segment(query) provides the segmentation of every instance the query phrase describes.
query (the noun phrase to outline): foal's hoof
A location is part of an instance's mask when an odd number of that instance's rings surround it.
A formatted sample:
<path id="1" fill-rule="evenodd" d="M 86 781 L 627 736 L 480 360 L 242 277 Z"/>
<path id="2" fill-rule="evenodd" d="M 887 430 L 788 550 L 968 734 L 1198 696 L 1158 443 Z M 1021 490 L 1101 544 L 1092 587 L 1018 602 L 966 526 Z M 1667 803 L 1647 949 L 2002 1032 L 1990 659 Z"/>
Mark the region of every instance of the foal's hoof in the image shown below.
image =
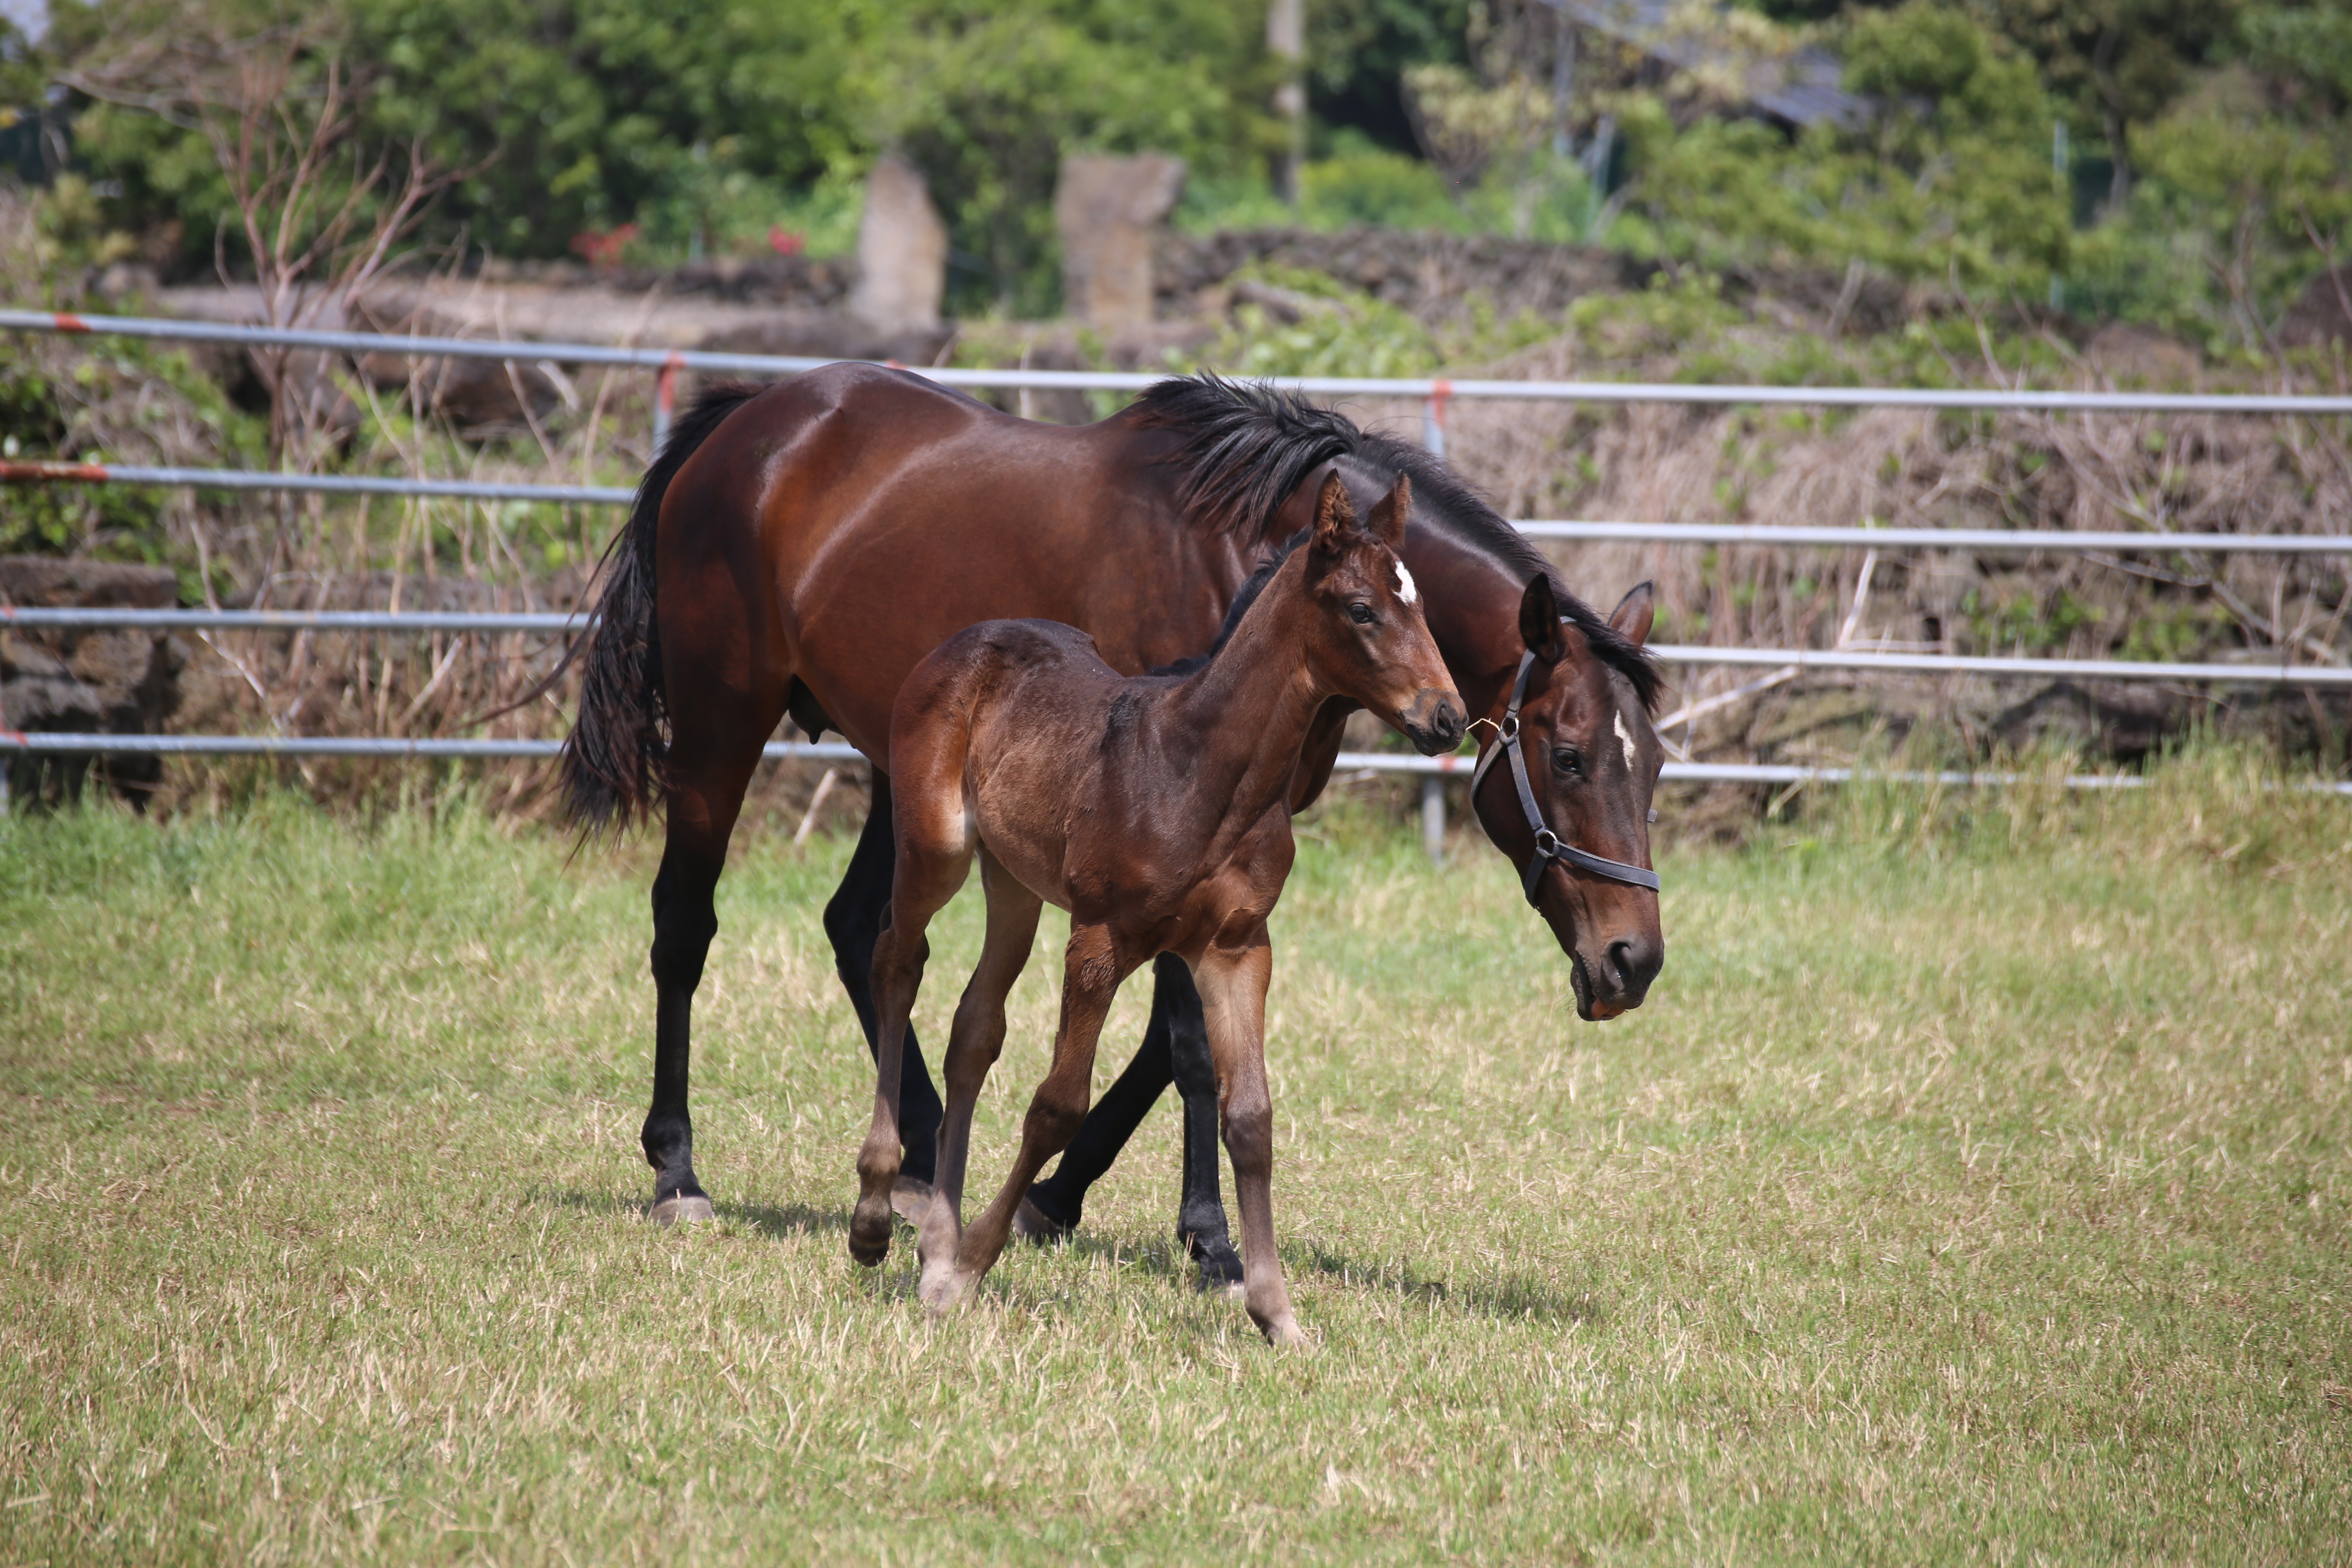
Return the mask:
<path id="1" fill-rule="evenodd" d="M 919 1286 L 919 1297 L 934 1317 L 942 1317 L 952 1314 L 963 1304 L 972 1282 L 970 1277 L 959 1268 L 948 1268 L 934 1275 L 927 1272 Z"/>
<path id="2" fill-rule="evenodd" d="M 1041 1246 L 1065 1242 L 1074 1235 L 1075 1227 L 1054 1220 L 1024 1196 L 1017 1207 L 1013 1225 L 1013 1234 L 1019 1238 Z"/>
<path id="3" fill-rule="evenodd" d="M 1278 1348 L 1304 1350 L 1310 1347 L 1311 1342 L 1292 1315 L 1286 1312 L 1259 1325 L 1269 1343 Z"/>
<path id="4" fill-rule="evenodd" d="M 898 1216 L 912 1225 L 919 1226 L 934 1196 L 934 1189 L 931 1184 L 915 1178 L 901 1176 L 895 1179 L 890 1196 L 890 1206 Z"/>
<path id="5" fill-rule="evenodd" d="M 707 1195 L 680 1194 L 654 1204 L 648 1213 L 649 1219 L 657 1226 L 667 1226 L 682 1223 L 691 1224 L 709 1222 L 715 1219 L 713 1205 Z"/>
<path id="6" fill-rule="evenodd" d="M 878 1266 L 887 1256 L 891 1237 L 891 1207 L 887 1199 L 878 1195 L 861 1199 L 853 1213 L 848 1237 L 848 1251 L 856 1263 L 868 1268 Z"/>

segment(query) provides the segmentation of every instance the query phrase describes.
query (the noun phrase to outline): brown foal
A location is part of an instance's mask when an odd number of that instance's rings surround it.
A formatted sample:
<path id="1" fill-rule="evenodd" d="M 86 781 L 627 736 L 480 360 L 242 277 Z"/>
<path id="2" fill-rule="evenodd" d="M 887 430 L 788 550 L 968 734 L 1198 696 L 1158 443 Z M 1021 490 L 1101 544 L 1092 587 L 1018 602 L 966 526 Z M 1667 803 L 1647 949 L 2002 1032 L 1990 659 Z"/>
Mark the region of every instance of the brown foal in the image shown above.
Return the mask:
<path id="1" fill-rule="evenodd" d="M 1082 631 L 1051 621 L 986 621 L 943 643 L 906 680 L 891 717 L 897 847 L 889 923 L 876 943 L 873 977 L 880 1044 L 873 1125 L 858 1156 L 861 1188 L 848 1245 L 860 1263 L 879 1264 L 889 1247 L 892 1187 L 900 1164 L 900 1047 L 929 951 L 924 931 L 980 858 L 988 911 L 983 953 L 957 1008 L 943 1068 L 947 1091 L 932 1200 L 919 1220 L 920 1296 L 936 1312 L 954 1309 L 999 1258 L 1021 1199 L 1044 1163 L 1069 1142 L 1086 1112 L 1097 1037 L 1121 980 L 1162 952 L 1183 960 L 1200 990 L 1243 1220 L 1244 1304 L 1262 1331 L 1276 1343 L 1303 1343 L 1278 1264 L 1270 1204 L 1271 1106 L 1264 1063 L 1264 1002 L 1272 967 L 1266 924 L 1294 858 L 1289 801 L 1301 752 L 1327 700 L 1348 698 L 1404 731 L 1425 755 L 1453 751 L 1465 728 L 1461 702 L 1429 633 L 1415 586 L 1397 556 L 1412 500 L 1402 478 L 1362 523 L 1336 476 L 1322 488 L 1310 536 L 1273 571 L 1207 663 L 1187 676 L 1121 679 Z M 1050 1068 L 1029 1104 L 1013 1171 L 990 1206 L 965 1229 L 961 1205 L 973 1106 L 1005 1036 L 1004 1001 L 1026 962 L 1044 900 L 1071 912 L 1060 1020 Z"/>

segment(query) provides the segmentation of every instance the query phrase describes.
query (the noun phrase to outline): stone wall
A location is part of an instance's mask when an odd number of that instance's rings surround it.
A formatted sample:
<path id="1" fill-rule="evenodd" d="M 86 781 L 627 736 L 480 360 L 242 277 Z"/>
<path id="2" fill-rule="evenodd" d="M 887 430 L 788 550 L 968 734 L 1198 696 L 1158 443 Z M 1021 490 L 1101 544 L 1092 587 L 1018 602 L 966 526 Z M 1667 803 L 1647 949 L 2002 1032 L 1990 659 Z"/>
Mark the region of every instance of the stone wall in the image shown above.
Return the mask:
<path id="1" fill-rule="evenodd" d="M 129 734 L 157 731 L 180 705 L 179 680 L 188 652 L 174 636 L 141 630 L 7 629 L 0 629 L 0 726 L 24 731 Z M 166 608 L 177 604 L 177 578 L 169 569 L 51 557 L 0 556 L 0 604 L 26 607 Z M 10 764 L 10 795 L 18 800 L 48 805 L 78 795 L 94 760 L 87 756 L 16 758 Z M 142 803 L 162 775 L 160 758 L 126 755 L 99 759 L 105 778 L 134 802 Z"/>

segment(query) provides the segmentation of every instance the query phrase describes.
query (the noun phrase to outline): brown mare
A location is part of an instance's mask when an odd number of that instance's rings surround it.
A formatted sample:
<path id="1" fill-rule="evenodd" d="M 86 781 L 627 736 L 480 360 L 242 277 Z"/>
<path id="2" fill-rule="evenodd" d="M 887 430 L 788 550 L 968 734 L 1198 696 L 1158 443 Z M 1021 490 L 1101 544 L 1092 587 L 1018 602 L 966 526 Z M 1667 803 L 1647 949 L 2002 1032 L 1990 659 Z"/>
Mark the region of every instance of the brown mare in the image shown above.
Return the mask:
<path id="1" fill-rule="evenodd" d="M 1200 992 L 1243 1221 L 1247 1310 L 1270 1340 L 1301 1343 L 1276 1252 L 1270 1198 L 1272 1109 L 1264 1061 L 1264 1006 L 1272 964 L 1266 925 L 1293 861 L 1291 782 L 1325 702 L 1337 697 L 1365 707 L 1410 736 L 1423 755 L 1454 751 L 1465 720 L 1394 547 L 1402 542 L 1411 483 L 1403 478 L 1361 525 L 1338 476 L 1325 480 L 1311 535 L 1265 578 L 1211 657 L 1189 676 L 1120 678 L 1074 627 L 1037 620 L 985 622 L 950 638 L 913 671 L 898 697 L 891 729 L 897 854 L 889 920 L 873 955 L 873 988 L 880 1023 L 874 1118 L 858 1161 L 862 1186 L 848 1240 L 853 1257 L 870 1267 L 887 1256 L 901 1146 L 898 1120 L 901 1044 L 929 952 L 925 931 L 981 858 L 988 908 L 984 952 L 957 1008 L 942 1068 L 948 1092 L 937 1148 L 935 1193 L 920 1219 L 921 1296 L 935 1311 L 952 1310 L 996 1261 L 1036 1173 L 1070 1142 L 1087 1110 L 1097 1040 L 1118 984 L 1141 963 L 1163 952 L 1181 958 Z M 1050 1068 L 1027 1109 L 1015 1163 L 1000 1194 L 967 1231 L 961 1203 L 974 1105 L 1005 1037 L 1004 1002 L 1027 961 L 1045 900 L 1070 912 L 1060 1017 Z"/>
<path id="2" fill-rule="evenodd" d="M 690 1004 L 716 925 L 712 895 L 759 749 L 788 712 L 808 734 L 838 730 L 874 762 L 874 809 L 824 920 L 842 979 L 872 1046 L 871 956 L 889 901 L 893 856 L 888 721 L 895 694 L 919 659 L 966 626 L 1001 617 L 1055 619 L 1089 634 L 1110 668 L 1132 675 L 1207 649 L 1263 546 L 1306 527 L 1324 478 L 1336 471 L 1360 509 L 1410 473 L 1414 500 L 1400 555 L 1419 584 L 1429 628 L 1472 717 L 1502 721 L 1524 653 L 1535 652 L 1520 717 L 1536 806 L 1558 840 L 1620 861 L 1646 862 L 1648 806 L 1661 753 L 1647 716 L 1659 682 L 1641 647 L 1652 618 L 1646 584 L 1604 619 L 1571 595 L 1522 538 L 1437 460 L 1321 408 L 1207 379 L 1167 381 L 1108 420 L 1077 428 L 1024 422 L 901 371 L 842 363 L 771 387 L 716 386 L 680 418 L 646 477 L 611 558 L 562 774 L 578 819 L 605 825 L 666 809 L 667 846 L 652 891 L 657 1002 L 652 1102 L 641 1133 L 658 1220 L 708 1218 L 711 1205 L 694 1173 L 688 1090 Z M 1184 1100 L 1183 1193 L 1178 1231 L 1211 1285 L 1240 1279 L 1218 1192 L 1215 1088 L 1199 998 L 1181 962 L 1162 958 L 1145 1046 L 1030 1199 L 1048 1228 L 1076 1225 L 1084 1195 L 1172 1077 Z M 1594 1019 L 1639 1005 L 1664 956 L 1655 893 L 1550 860 L 1529 895 L 1569 957 L 1579 1014 Z M 900 1110 L 907 1178 L 929 1179 L 940 1106 L 909 1029 Z M 1472 796 L 1486 833 L 1517 868 L 1539 847 L 1504 768 L 1491 771 Z M 1322 789 L 1349 703 L 1328 702 L 1291 789 L 1294 808 Z"/>

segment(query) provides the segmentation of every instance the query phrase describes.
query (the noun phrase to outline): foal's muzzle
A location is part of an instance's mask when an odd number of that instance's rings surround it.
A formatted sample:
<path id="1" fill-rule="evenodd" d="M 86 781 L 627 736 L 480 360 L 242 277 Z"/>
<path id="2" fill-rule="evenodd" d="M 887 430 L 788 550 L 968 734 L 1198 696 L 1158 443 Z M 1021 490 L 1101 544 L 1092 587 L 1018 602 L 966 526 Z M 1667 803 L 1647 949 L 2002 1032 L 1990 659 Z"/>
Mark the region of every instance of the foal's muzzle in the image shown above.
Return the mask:
<path id="1" fill-rule="evenodd" d="M 1454 751 L 1465 733 L 1466 721 L 1459 699 L 1451 691 L 1425 688 L 1399 717 L 1402 728 L 1422 755 L 1438 755 Z"/>

